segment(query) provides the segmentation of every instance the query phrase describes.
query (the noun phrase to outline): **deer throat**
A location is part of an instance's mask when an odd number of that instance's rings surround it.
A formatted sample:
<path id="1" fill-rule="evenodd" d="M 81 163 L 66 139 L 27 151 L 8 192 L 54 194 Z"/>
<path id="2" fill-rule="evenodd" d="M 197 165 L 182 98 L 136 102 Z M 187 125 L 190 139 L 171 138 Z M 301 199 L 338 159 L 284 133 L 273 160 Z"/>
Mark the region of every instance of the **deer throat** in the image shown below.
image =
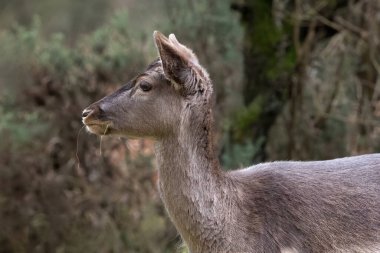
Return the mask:
<path id="1" fill-rule="evenodd" d="M 212 155 L 203 153 L 209 148 L 199 148 L 198 142 L 197 138 L 189 138 L 185 141 L 180 138 L 173 138 L 164 140 L 158 143 L 156 147 L 156 154 L 159 170 L 159 190 L 163 201 L 169 215 L 185 242 L 193 252 L 204 252 L 211 249 L 227 247 L 229 237 L 224 229 L 233 219 L 227 215 L 224 209 L 232 205 L 232 200 L 226 183 L 224 175 L 221 171 Z"/>

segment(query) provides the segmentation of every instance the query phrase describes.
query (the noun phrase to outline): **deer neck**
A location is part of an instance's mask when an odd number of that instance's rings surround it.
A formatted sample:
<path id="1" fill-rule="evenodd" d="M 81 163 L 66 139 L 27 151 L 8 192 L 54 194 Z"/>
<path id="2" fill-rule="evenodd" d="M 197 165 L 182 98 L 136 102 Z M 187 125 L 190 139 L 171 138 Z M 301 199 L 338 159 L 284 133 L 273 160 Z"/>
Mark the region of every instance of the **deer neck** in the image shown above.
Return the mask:
<path id="1" fill-rule="evenodd" d="M 172 220 L 187 243 L 191 242 L 196 245 L 187 245 L 191 248 L 197 247 L 195 251 L 204 250 L 207 245 L 202 246 L 200 242 L 205 243 L 211 238 L 215 240 L 215 234 L 221 235 L 222 224 L 226 222 L 226 218 L 223 214 L 223 207 L 228 198 L 225 184 L 224 175 L 220 169 L 214 150 L 211 134 L 211 125 L 210 120 L 211 114 L 211 110 L 202 115 L 192 112 L 184 111 L 185 119 L 181 122 L 178 133 L 157 143 L 156 153 L 159 170 L 159 185 L 161 197 Z"/>

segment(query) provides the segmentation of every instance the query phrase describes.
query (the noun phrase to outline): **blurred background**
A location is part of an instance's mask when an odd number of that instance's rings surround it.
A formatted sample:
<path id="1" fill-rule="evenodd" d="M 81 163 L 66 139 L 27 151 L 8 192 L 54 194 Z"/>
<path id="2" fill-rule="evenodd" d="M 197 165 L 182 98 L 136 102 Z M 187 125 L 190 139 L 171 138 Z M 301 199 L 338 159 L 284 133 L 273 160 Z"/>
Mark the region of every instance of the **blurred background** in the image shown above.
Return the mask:
<path id="1" fill-rule="evenodd" d="M 142 70 L 157 57 L 152 38 L 152 31 L 159 30 L 167 35 L 173 32 L 181 42 L 193 49 L 213 79 L 216 95 L 215 103 L 216 133 L 221 163 L 226 170 L 246 166 L 253 163 L 282 159 L 308 160 L 325 159 L 380 151 L 380 2 L 371 0 L 216 0 L 202 1 L 180 0 L 33 0 L 0 0 L 0 253 L 52 252 L 56 253 L 97 252 L 101 253 L 138 252 L 185 252 L 177 234 L 166 215 L 155 187 L 157 180 L 153 155 L 153 142 L 149 140 L 130 140 L 90 135 L 82 128 L 81 113 L 86 106 L 108 94 Z"/>

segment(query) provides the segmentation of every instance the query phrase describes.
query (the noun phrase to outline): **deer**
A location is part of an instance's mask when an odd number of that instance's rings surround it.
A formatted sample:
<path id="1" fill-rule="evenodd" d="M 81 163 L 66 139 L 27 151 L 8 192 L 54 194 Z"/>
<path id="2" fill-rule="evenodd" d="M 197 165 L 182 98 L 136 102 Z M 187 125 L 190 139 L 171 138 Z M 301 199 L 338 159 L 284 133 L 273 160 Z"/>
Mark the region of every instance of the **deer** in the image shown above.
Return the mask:
<path id="1" fill-rule="evenodd" d="M 113 93 L 90 105 L 82 112 L 82 120 L 88 131 L 97 135 L 124 136 L 128 138 L 153 138 L 155 142 L 155 152 L 158 168 L 158 191 L 169 216 L 189 250 L 194 253 L 366 253 L 380 252 L 380 154 L 367 154 L 321 161 L 279 161 L 260 163 L 246 168 L 228 171 L 223 170 L 219 162 L 215 146 L 212 108 L 213 86 L 208 73 L 200 64 L 193 51 L 178 41 L 173 33 L 167 37 L 156 30 L 153 35 L 159 57 L 148 66 L 145 71 L 132 78 L 129 82 Z"/>

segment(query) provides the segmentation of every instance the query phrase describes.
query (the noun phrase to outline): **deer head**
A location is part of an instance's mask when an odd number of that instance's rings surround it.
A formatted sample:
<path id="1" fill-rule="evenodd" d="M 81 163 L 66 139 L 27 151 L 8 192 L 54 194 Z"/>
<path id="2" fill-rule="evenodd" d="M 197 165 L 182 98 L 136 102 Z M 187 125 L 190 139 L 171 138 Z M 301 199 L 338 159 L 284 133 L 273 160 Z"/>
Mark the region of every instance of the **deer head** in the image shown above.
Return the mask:
<path id="1" fill-rule="evenodd" d="M 208 75 L 199 64 L 196 56 L 192 51 L 180 43 L 172 33 L 168 38 L 156 31 L 153 35 L 155 44 L 158 50 L 159 58 L 150 64 L 144 72 L 136 76 L 125 85 L 111 95 L 107 96 L 91 105 L 84 110 L 82 115 L 83 121 L 89 131 L 98 135 L 122 135 L 132 137 L 145 137 L 162 138 L 175 132 L 180 124 L 180 115 L 186 105 L 186 101 L 190 101 L 196 94 L 202 94 L 207 89 L 211 89 L 211 87 L 205 87 L 203 79 L 208 79 Z"/>

